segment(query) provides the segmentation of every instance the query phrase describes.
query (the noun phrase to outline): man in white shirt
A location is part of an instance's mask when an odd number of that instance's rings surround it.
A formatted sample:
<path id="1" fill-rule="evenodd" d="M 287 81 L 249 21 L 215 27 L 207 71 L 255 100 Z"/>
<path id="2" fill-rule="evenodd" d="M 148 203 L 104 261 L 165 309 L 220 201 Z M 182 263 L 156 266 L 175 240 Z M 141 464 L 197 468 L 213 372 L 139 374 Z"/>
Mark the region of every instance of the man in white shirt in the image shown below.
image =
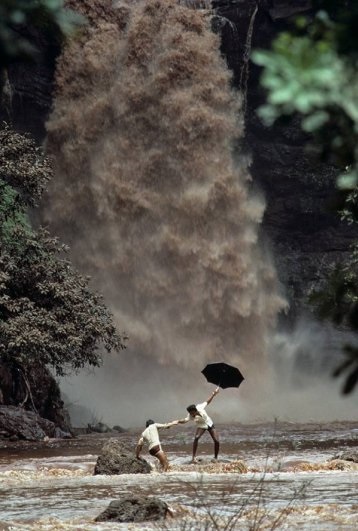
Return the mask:
<path id="1" fill-rule="evenodd" d="M 156 423 L 150 419 L 146 421 L 146 429 L 142 433 L 137 445 L 136 450 L 136 457 L 140 460 L 140 454 L 145 440 L 148 445 L 150 455 L 156 457 L 160 462 L 163 468 L 163 471 L 167 471 L 169 467 L 168 459 L 165 453 L 162 449 L 159 437 L 158 429 L 165 428 L 169 428 L 172 426 L 176 425 L 180 422 L 178 420 L 167 423 Z"/>
<path id="2" fill-rule="evenodd" d="M 196 405 L 192 404 L 187 407 L 188 414 L 185 418 L 178 421 L 181 425 L 193 419 L 197 426 L 193 443 L 192 463 L 197 463 L 196 458 L 196 454 L 199 440 L 204 433 L 208 431 L 214 442 L 214 459 L 217 459 L 220 446 L 219 439 L 215 429 L 214 423 L 205 410 L 206 406 L 212 402 L 213 398 L 219 393 L 219 387 L 217 387 L 207 400 L 207 401 Z"/>

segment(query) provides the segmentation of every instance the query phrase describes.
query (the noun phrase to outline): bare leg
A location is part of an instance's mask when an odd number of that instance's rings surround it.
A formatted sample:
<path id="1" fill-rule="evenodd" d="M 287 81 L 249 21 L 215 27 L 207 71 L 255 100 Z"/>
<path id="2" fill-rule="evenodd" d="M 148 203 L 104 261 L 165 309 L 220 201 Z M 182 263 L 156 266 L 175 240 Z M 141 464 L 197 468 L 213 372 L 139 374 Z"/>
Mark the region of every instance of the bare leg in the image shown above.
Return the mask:
<path id="1" fill-rule="evenodd" d="M 214 428 L 212 428 L 208 430 L 214 442 L 214 455 L 215 459 L 217 459 L 220 447 L 219 438 Z"/>
<path id="2" fill-rule="evenodd" d="M 199 440 L 203 434 L 206 430 L 201 428 L 197 428 L 196 431 L 193 443 L 193 449 L 192 458 L 192 462 L 196 462 L 195 458 L 196 456 L 197 449 Z"/>
<path id="3" fill-rule="evenodd" d="M 166 455 L 164 451 L 162 450 L 161 450 L 155 454 L 155 456 L 160 462 L 163 468 L 163 470 L 164 472 L 168 470 L 169 466 L 169 463 Z"/>

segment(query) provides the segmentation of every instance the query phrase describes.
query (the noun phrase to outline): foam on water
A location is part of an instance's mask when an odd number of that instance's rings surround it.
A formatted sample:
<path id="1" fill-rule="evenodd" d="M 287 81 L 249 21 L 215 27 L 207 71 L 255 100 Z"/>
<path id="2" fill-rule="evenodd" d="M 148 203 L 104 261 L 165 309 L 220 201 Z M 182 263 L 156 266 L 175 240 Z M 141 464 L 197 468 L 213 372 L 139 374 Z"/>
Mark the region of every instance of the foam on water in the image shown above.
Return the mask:
<path id="1" fill-rule="evenodd" d="M 51 448 L 44 446 L 45 457 L 41 457 L 36 449 L 36 459 L 29 456 L 21 460 L 21 452 L 7 460 L 3 454 L 0 466 L 0 527 L 10 526 L 14 529 L 47 529 L 52 531 L 56 529 L 128 529 L 127 524 L 94 524 L 93 520 L 112 500 L 129 493 L 159 496 L 177 511 L 178 519 L 169 522 L 170 529 L 182 529 L 184 518 L 191 519 L 191 528 L 199 522 L 204 525 L 208 506 L 216 518 L 226 519 L 242 510 L 240 522 L 244 529 L 252 525 L 255 512 L 261 514 L 268 526 L 286 510 L 284 523 L 290 528 L 329 530 L 340 529 L 353 530 L 357 511 L 358 473 L 357 468 L 337 469 L 329 458 L 338 451 L 357 447 L 357 424 L 349 423 L 299 425 L 280 423 L 276 425 L 265 424 L 246 426 L 242 425 L 217 427 L 222 435 L 222 462 L 211 463 L 212 442 L 207 439 L 199 444 L 199 455 L 203 463 L 197 466 L 188 464 L 193 432 L 186 428 L 183 438 L 176 427 L 170 437 L 163 436 L 162 441 L 173 467 L 171 472 L 164 474 L 155 471 L 150 475 L 92 476 L 97 454 L 87 452 L 91 446 L 97 448 L 104 439 L 97 436 L 79 438 L 77 448 L 73 448 L 74 455 L 58 455 L 61 449 L 53 447 L 54 456 L 48 455 Z M 118 436 L 134 447 L 140 430 Z M 237 455 L 249 464 L 249 473 L 237 474 Z M 152 529 L 152 525 L 137 524 L 130 529 Z M 68 442 L 62 441 L 64 451 Z M 154 458 L 148 458 L 154 465 Z"/>

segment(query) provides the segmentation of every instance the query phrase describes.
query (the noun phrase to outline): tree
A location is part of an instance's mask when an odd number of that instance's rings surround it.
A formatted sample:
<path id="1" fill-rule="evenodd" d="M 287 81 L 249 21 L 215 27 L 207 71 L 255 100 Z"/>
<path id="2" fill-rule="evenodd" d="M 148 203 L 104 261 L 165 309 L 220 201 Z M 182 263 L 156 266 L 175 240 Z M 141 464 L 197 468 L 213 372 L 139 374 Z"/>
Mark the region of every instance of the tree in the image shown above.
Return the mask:
<path id="1" fill-rule="evenodd" d="M 267 92 L 267 102 L 257 112 L 268 126 L 285 116 L 300 114 L 302 127 L 310 136 L 315 148 L 323 158 L 337 167 L 339 173 L 337 183 L 343 202 L 340 208 L 341 218 L 351 223 L 358 222 L 358 68 L 358 4 L 349 0 L 315 0 L 314 5 L 314 15 L 297 18 L 293 30 L 282 32 L 274 41 L 271 50 L 256 50 L 252 57 L 254 62 L 263 67 L 261 82 Z M 331 319 L 337 326 L 345 326 L 358 333 L 358 244 L 353 247 L 350 260 L 344 264 L 338 264 L 324 287 L 314 293 L 311 299 L 321 317 Z M 344 394 L 350 393 L 358 382 L 358 348 L 350 345 L 345 348 L 347 358 L 335 372 L 334 377 L 348 371 L 343 389 Z"/>
<path id="2" fill-rule="evenodd" d="M 89 287 L 89 278 L 81 276 L 64 256 L 68 249 L 43 229 L 32 230 L 26 211 L 27 207 L 36 205 L 52 175 L 51 163 L 29 137 L 15 133 L 5 126 L 0 133 L 0 360 L 18 365 L 24 369 L 35 364 L 53 367 L 58 375 L 62 375 L 71 370 L 76 370 L 86 365 L 99 366 L 102 360 L 99 347 L 103 346 L 107 351 L 124 349 L 125 338 L 117 333 L 110 313 L 105 306 L 100 295 L 92 292 Z"/>
<path id="3" fill-rule="evenodd" d="M 44 157 L 41 148 L 37 147 L 33 140 L 28 136 L 18 134 L 6 124 L 3 124 L 0 130 L 0 183 L 8 188 L 8 194 L 10 189 L 13 190 L 14 195 L 18 189 L 17 200 L 24 206 L 36 206 L 46 188 L 47 184 L 52 177 L 52 169 L 50 159 Z"/>
<path id="4" fill-rule="evenodd" d="M 340 188 L 351 190 L 355 188 L 358 182 L 358 45 L 356 28 L 358 24 L 358 5 L 345 7 L 342 1 L 331 10 L 332 16 L 328 11 L 319 10 L 313 19 L 301 17 L 297 19 L 294 32 L 282 32 L 274 41 L 271 50 L 258 50 L 253 53 L 254 62 L 264 67 L 261 81 L 267 92 L 267 102 L 257 111 L 267 125 L 271 125 L 275 120 L 285 115 L 300 114 L 302 118 L 302 127 L 307 133 L 312 134 L 323 157 L 334 163 L 341 171 L 338 181 Z M 337 20 L 332 20 L 333 13 Z"/>

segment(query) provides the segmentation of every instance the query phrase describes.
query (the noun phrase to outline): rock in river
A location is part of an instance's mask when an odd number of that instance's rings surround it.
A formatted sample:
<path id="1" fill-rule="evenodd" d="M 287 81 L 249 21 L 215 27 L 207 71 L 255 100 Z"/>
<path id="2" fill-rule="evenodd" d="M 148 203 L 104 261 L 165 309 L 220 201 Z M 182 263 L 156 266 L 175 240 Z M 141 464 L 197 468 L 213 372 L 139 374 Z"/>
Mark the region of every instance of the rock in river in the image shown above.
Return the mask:
<path id="1" fill-rule="evenodd" d="M 100 475 L 98 474 L 109 475 L 150 473 L 152 469 L 149 463 L 143 459 L 137 459 L 133 451 L 117 439 L 111 438 L 103 447 L 101 453 L 98 458 L 95 466 L 94 475 Z"/>
<path id="2" fill-rule="evenodd" d="M 25 410 L 20 407 L 12 406 L 0 406 L 0 431 L 6 432 L 10 439 L 14 437 L 31 441 L 39 440 L 43 440 L 46 436 L 51 437 L 55 437 L 55 423 L 41 417 L 33 412 Z"/>
<path id="3" fill-rule="evenodd" d="M 105 511 L 98 516 L 94 521 L 101 522 L 107 521 L 118 522 L 136 522 L 151 521 L 165 519 L 169 510 L 169 508 L 167 504 L 156 497 L 150 498 L 142 496 L 131 496 L 129 497 L 125 497 L 112 501 Z"/>

